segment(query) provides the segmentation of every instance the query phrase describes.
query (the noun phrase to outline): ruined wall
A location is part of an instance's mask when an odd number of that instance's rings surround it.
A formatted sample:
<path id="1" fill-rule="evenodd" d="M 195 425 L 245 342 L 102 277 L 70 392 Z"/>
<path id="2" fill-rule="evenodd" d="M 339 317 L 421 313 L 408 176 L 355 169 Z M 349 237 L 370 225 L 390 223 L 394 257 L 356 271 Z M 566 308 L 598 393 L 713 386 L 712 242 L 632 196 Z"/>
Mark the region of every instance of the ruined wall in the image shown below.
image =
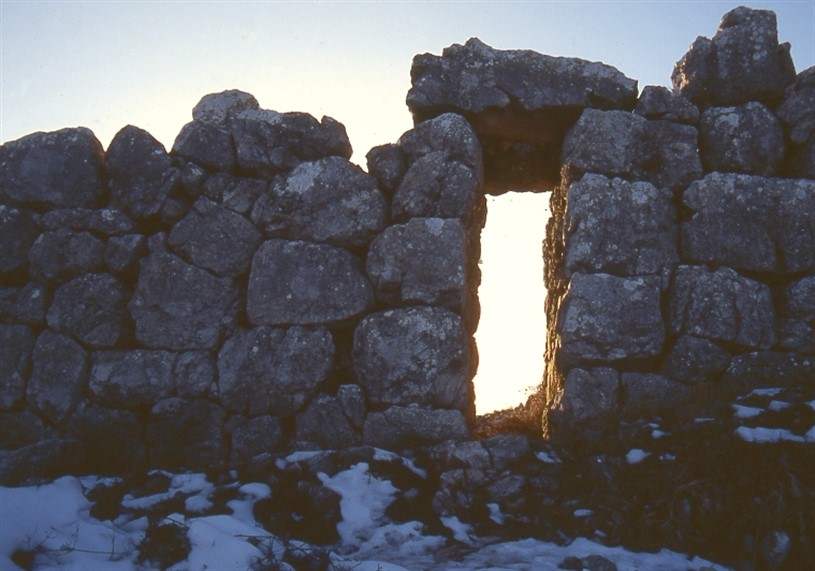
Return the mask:
<path id="1" fill-rule="evenodd" d="M 200 469 L 240 465 L 271 451 L 298 448 L 340 448 L 363 443 L 390 448 L 468 437 L 473 417 L 479 238 L 485 215 L 484 192 L 553 189 L 545 247 L 548 331 L 544 429 L 550 433 L 597 419 L 711 396 L 711 387 L 743 390 L 766 383 L 812 384 L 815 376 L 815 78 L 812 69 L 795 76 L 787 45 L 778 45 L 773 13 L 739 9 L 726 14 L 714 39 L 699 38 L 674 70 L 675 93 L 638 84 L 608 65 L 523 51 L 497 51 L 475 40 L 414 59 L 408 104 L 418 124 L 397 142 L 370 150 L 367 173 L 350 163 L 351 147 L 342 125 L 329 118 L 261 110 L 252 96 L 235 90 L 203 97 L 169 153 L 145 131 L 128 125 L 104 150 L 88 129 L 32 134 L 0 147 L 0 425 L 3 481 L 80 470 L 123 472 L 147 466 Z"/>

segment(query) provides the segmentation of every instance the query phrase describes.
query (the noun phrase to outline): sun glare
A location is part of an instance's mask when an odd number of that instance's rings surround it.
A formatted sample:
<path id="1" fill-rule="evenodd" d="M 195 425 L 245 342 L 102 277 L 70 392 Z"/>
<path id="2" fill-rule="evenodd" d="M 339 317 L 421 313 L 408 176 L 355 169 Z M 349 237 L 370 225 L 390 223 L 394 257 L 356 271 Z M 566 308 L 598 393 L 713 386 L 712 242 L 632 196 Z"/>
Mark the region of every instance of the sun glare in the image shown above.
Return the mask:
<path id="1" fill-rule="evenodd" d="M 481 261 L 482 279 L 479 291 L 481 310 L 480 323 L 475 335 L 479 353 L 479 370 L 474 380 L 477 414 L 484 414 L 515 406 L 525 401 L 530 391 L 540 383 L 543 373 L 546 332 L 546 319 L 544 309 L 545 290 L 543 282 L 542 244 L 549 215 L 549 193 L 509 193 L 499 196 L 488 196 L 487 220 L 481 236 Z"/>

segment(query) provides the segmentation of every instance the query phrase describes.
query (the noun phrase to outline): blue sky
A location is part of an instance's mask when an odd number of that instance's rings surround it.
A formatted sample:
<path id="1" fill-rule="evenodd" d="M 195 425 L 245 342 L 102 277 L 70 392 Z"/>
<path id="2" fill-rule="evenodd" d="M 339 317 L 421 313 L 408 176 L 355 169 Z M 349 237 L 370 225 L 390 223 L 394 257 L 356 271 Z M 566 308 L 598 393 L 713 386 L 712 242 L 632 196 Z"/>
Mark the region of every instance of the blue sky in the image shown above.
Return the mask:
<path id="1" fill-rule="evenodd" d="M 117 130 L 130 122 L 149 131 L 169 148 L 195 103 L 205 94 L 235 87 L 253 93 L 264 108 L 332 116 L 347 125 L 358 163 L 371 146 L 396 140 L 412 123 L 404 102 L 410 84 L 409 71 L 413 54 L 424 52 L 440 53 L 443 47 L 477 36 L 494 47 L 532 49 L 546 54 L 575 56 L 609 63 L 644 84 L 669 85 L 671 69 L 697 35 L 713 36 L 722 14 L 741 3 L 730 1 L 525 2 L 344 2 L 58 1 L 0 0 L 0 141 L 4 142 L 34 131 L 81 125 L 90 127 L 106 146 Z M 746 3 L 752 7 L 773 9 L 778 15 L 780 40 L 791 42 L 798 71 L 815 64 L 815 0 L 794 1 Z"/>

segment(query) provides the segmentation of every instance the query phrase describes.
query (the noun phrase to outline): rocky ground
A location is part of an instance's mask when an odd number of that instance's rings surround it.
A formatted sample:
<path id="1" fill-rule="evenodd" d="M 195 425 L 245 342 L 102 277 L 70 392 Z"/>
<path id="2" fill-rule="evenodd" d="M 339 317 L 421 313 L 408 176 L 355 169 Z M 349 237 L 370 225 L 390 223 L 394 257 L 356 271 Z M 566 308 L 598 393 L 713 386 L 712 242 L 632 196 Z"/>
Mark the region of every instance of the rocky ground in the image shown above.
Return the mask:
<path id="1" fill-rule="evenodd" d="M 171 474 L 160 470 L 122 478 L 66 477 L 39 487 L 3 488 L 2 567 L 29 569 L 126 569 L 130 568 L 195 569 L 563 569 L 603 571 L 617 569 L 737 569 L 742 570 L 811 569 L 815 561 L 815 392 L 766 388 L 732 401 L 729 416 L 682 421 L 666 416 L 621 426 L 590 441 L 555 444 L 522 434 L 485 435 L 500 426 L 517 430 L 507 419 L 520 416 L 511 412 L 480 419 L 481 440 L 446 443 L 396 454 L 366 446 L 337 451 L 306 451 L 258 457 L 242 470 L 216 474 Z"/>

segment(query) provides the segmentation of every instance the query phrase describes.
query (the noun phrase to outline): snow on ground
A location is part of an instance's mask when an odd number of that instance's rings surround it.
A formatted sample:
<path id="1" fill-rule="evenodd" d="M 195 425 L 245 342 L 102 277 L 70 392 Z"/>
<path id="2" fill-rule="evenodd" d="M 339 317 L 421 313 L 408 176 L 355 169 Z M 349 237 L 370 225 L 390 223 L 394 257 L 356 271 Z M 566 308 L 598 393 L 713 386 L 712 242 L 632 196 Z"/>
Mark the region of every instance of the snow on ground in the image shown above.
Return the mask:
<path id="1" fill-rule="evenodd" d="M 680 570 L 704 567 L 721 570 L 725 568 L 704 560 L 665 550 L 655 553 L 640 553 L 604 546 L 586 539 L 578 539 L 565 547 L 532 539 L 490 544 L 484 539 L 471 537 L 468 526 L 454 518 L 444 521 L 456 538 L 469 545 L 464 556 L 455 561 L 445 561 L 441 554 L 452 544 L 446 537 L 426 534 L 421 522 L 393 523 L 384 518 L 385 510 L 394 497 L 395 489 L 389 481 L 378 479 L 369 473 L 367 464 L 360 463 L 332 477 L 321 475 L 322 483 L 340 494 L 343 520 L 337 527 L 343 541 L 332 550 L 331 560 L 335 569 L 354 569 L 358 571 L 449 570 L 481 569 L 514 571 L 555 568 L 567 557 L 602 556 L 616 563 L 619 570 Z M 10 559 L 19 550 L 34 552 L 36 569 L 107 571 L 139 569 L 137 546 L 144 537 L 148 521 L 143 517 L 128 522 L 127 515 L 105 523 L 90 516 L 91 505 L 83 493 L 100 479 L 64 477 L 49 484 L 35 487 L 0 488 L 0 569 L 21 569 Z M 249 482 L 240 487 L 238 497 L 228 503 L 233 514 L 197 516 L 174 514 L 165 518 L 185 530 L 192 547 L 186 560 L 171 566 L 172 570 L 247 570 L 260 561 L 281 561 L 286 545 L 255 523 L 252 513 L 253 502 L 270 496 L 269 486 Z M 194 494 L 185 500 L 193 513 L 210 504 L 209 495 L 214 488 L 202 474 L 173 475 L 169 496 L 180 490 Z M 158 497 L 126 498 L 129 503 L 158 501 Z"/>

